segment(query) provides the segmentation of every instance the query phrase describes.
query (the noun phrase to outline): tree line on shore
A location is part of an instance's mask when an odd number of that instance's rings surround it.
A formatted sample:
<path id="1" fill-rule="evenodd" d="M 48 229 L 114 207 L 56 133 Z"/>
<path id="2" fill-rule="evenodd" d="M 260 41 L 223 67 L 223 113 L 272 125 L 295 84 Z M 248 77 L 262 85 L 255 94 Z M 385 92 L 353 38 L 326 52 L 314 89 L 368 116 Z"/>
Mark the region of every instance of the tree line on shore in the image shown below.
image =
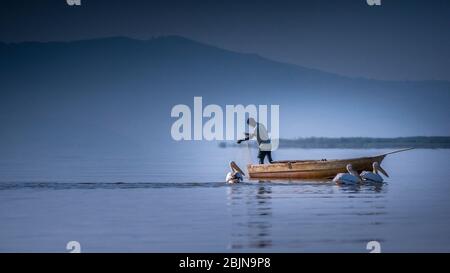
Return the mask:
<path id="1" fill-rule="evenodd" d="M 342 137 L 338 138 L 320 137 L 313 137 L 290 139 L 280 139 L 280 143 L 279 148 L 359 148 L 363 149 L 378 148 L 450 148 L 450 136 L 433 136 L 431 137 L 419 136 L 413 137 L 380 138 L 360 137 Z M 239 146 L 233 142 L 219 142 L 219 146 L 223 148 L 228 147 L 234 147 Z M 256 146 L 254 142 L 249 145 Z"/>

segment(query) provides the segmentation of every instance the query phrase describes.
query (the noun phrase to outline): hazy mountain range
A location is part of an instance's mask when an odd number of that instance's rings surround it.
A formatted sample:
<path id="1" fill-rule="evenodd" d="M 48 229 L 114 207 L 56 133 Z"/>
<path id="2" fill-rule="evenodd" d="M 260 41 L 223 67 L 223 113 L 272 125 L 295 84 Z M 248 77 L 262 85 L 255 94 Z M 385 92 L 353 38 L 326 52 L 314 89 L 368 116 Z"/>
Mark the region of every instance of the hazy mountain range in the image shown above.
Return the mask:
<path id="1" fill-rule="evenodd" d="M 281 138 L 312 136 L 340 137 L 347 136 L 385 137 L 427 135 L 450 135 L 450 125 L 448 121 L 450 111 L 450 83 L 442 81 L 398 82 L 350 78 L 299 66 L 272 61 L 253 54 L 243 54 L 214 47 L 176 36 L 167 36 L 144 41 L 118 37 L 83 41 L 38 43 L 32 42 L 12 44 L 0 43 L 0 139 L 0 153 L 4 159 L 12 156 L 89 154 L 106 155 L 146 153 L 153 151 L 169 151 L 181 145 L 171 145 L 170 127 L 174 119 L 170 117 L 170 110 L 174 104 L 187 104 L 192 106 L 194 96 L 203 96 L 203 104 L 280 104 Z"/>

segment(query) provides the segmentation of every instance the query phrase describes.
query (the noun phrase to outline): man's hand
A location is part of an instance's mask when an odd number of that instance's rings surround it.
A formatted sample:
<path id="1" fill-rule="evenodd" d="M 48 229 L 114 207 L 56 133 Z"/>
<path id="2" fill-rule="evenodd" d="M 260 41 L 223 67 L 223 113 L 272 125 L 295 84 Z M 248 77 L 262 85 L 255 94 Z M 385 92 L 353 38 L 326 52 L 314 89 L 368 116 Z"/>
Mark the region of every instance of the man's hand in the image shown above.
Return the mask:
<path id="1" fill-rule="evenodd" d="M 246 132 L 246 137 L 243 139 L 238 140 L 237 143 L 238 144 L 242 143 L 241 142 L 249 140 L 249 137 L 247 133 Z"/>

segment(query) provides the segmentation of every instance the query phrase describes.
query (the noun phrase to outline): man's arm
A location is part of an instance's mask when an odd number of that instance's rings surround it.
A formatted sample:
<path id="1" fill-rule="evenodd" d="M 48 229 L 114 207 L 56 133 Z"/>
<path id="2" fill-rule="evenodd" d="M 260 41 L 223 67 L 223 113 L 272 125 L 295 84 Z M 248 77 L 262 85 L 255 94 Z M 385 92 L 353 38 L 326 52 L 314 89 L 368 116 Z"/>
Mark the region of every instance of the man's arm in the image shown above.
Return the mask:
<path id="1" fill-rule="evenodd" d="M 247 141 L 254 137 L 254 134 L 245 133 L 245 137 L 244 139 L 240 139 L 236 142 L 239 144 L 244 141 Z"/>

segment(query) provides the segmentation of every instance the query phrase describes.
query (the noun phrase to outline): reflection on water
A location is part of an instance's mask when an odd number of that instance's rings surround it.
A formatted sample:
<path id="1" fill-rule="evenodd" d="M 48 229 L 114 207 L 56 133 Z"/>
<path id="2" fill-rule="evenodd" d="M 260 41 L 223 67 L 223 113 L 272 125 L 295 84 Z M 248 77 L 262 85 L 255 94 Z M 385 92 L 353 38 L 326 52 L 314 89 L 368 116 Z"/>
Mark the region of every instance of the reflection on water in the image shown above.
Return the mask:
<path id="1" fill-rule="evenodd" d="M 335 186 L 339 187 L 342 192 L 362 192 L 360 191 L 366 192 L 370 192 L 381 193 L 383 188 L 384 183 L 380 183 L 364 182 L 363 184 L 347 185 L 343 185 L 339 184 Z"/>
<path id="2" fill-rule="evenodd" d="M 255 187 L 240 187 L 236 185 L 236 187 L 229 187 L 227 191 L 228 197 L 228 204 L 232 217 L 232 241 L 230 244 L 230 249 L 257 248 L 266 248 L 272 246 L 271 233 L 272 213 L 271 186 L 262 184 Z"/>
<path id="3" fill-rule="evenodd" d="M 344 227 L 340 234 L 348 232 L 344 226 L 355 228 L 355 222 L 358 229 L 364 229 L 368 226 L 382 226 L 387 212 L 384 196 L 387 192 L 388 187 L 384 187 L 384 183 L 369 183 L 354 185 L 337 185 L 328 181 L 296 181 L 282 182 L 259 181 L 252 185 L 246 184 L 232 185 L 227 188 L 227 204 L 232 220 L 231 241 L 228 247 L 235 250 L 291 249 L 299 251 L 312 244 L 321 245 L 327 244 L 344 245 L 361 244 L 375 239 L 381 242 L 385 239 L 374 236 L 355 236 L 358 231 L 349 236 L 342 238 L 332 235 L 333 227 L 337 230 Z M 316 233 L 311 236 L 311 228 L 324 231 Z M 371 218 L 367 222 L 362 218 Z"/>

